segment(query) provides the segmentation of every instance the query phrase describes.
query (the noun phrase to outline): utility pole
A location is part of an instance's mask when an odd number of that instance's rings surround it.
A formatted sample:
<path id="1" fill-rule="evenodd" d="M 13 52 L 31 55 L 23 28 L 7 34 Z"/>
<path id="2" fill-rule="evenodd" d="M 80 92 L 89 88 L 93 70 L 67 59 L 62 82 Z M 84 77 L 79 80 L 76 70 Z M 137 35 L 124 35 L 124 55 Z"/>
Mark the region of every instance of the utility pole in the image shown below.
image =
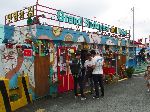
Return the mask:
<path id="1" fill-rule="evenodd" d="M 136 62 L 136 50 L 134 40 L 135 42 L 134 35 L 134 7 L 132 8 L 133 16 L 133 49 L 134 59 Z"/>
<path id="2" fill-rule="evenodd" d="M 36 3 L 36 19 L 38 15 L 37 12 L 38 8 L 37 10 L 39 4 L 39 0 L 37 0 Z"/>
<path id="3" fill-rule="evenodd" d="M 146 42 L 147 38 L 145 38 L 145 49 L 147 47 L 147 43 Z"/>

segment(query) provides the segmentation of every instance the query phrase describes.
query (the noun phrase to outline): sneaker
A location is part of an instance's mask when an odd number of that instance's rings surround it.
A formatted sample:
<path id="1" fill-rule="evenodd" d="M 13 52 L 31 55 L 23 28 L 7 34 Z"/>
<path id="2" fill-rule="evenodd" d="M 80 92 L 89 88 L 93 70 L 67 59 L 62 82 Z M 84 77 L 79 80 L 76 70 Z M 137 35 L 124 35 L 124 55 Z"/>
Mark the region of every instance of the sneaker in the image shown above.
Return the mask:
<path id="1" fill-rule="evenodd" d="M 75 99 L 79 98 L 77 97 L 79 96 L 74 96 Z"/>
<path id="2" fill-rule="evenodd" d="M 99 99 L 99 96 L 93 96 L 94 99 Z"/>
<path id="3" fill-rule="evenodd" d="M 92 95 L 93 93 L 93 91 L 88 92 Z"/>
<path id="4" fill-rule="evenodd" d="M 101 97 L 104 97 L 104 94 L 101 94 Z"/>
<path id="5" fill-rule="evenodd" d="M 86 99 L 85 97 L 81 97 L 82 102 L 83 100 L 87 100 Z"/>

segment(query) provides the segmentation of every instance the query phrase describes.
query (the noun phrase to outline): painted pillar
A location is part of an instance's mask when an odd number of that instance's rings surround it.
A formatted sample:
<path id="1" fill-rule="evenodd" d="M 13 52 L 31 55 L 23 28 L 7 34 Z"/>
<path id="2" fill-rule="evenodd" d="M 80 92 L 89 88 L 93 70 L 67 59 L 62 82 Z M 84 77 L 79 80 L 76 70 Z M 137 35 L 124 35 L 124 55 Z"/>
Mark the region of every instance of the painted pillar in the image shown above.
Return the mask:
<path id="1" fill-rule="evenodd" d="M 0 25 L 0 44 L 2 44 L 2 42 L 4 39 L 4 26 L 2 25 Z"/>

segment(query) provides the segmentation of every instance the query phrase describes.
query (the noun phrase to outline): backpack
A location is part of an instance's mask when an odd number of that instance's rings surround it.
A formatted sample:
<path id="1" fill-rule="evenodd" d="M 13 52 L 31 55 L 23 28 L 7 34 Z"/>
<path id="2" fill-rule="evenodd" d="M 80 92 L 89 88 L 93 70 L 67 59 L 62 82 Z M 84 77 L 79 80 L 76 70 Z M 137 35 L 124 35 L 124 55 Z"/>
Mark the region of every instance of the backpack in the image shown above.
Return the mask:
<path id="1" fill-rule="evenodd" d="M 72 75 L 78 75 L 81 71 L 80 62 L 79 64 L 77 59 L 73 59 L 71 65 L 70 63 L 70 67 Z"/>

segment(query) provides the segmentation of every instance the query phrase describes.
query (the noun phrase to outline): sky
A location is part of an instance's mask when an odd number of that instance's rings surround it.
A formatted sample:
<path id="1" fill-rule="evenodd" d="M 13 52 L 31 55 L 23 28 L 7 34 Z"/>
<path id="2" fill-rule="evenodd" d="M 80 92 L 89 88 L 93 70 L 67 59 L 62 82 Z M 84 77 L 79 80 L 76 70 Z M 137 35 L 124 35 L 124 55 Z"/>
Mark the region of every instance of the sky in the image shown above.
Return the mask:
<path id="1" fill-rule="evenodd" d="M 145 41 L 144 38 L 148 38 L 149 38 L 150 32 L 150 17 L 149 13 L 150 9 L 149 3 L 150 5 L 150 0 L 39 0 L 39 4 L 40 4 L 57 9 L 59 9 L 65 12 L 71 13 L 83 17 L 98 21 L 102 23 L 108 24 L 112 26 L 116 26 L 127 30 L 131 30 L 131 40 L 133 37 L 133 32 L 132 34 L 133 26 L 133 11 L 131 10 L 134 5 L 134 22 L 135 28 L 134 26 L 135 34 L 135 40 L 137 40 L 143 38 L 143 42 Z M 0 9 L 0 24 L 4 24 L 4 19 L 7 14 L 23 9 L 25 7 L 31 6 L 35 4 L 37 0 L 1 0 Z M 148 39 L 147 40 L 148 43 Z"/>

